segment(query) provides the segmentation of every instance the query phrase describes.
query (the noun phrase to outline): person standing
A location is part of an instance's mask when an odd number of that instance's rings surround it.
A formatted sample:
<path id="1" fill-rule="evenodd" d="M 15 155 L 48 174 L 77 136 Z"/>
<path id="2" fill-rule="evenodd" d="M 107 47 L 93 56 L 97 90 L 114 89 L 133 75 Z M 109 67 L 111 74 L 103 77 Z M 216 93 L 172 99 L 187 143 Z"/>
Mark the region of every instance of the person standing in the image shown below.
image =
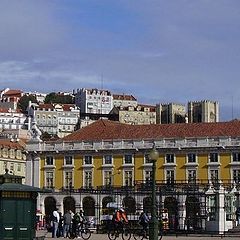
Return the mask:
<path id="1" fill-rule="evenodd" d="M 54 238 L 58 237 L 57 236 L 58 227 L 60 219 L 60 214 L 59 216 L 58 210 L 56 207 L 55 210 L 53 212 L 53 222 L 52 237 Z"/>
<path id="2" fill-rule="evenodd" d="M 63 231 L 64 238 L 67 238 L 67 235 L 69 231 L 71 225 L 72 219 L 72 217 L 71 210 L 69 210 L 64 214 L 63 219 L 64 224 Z"/>
<path id="3" fill-rule="evenodd" d="M 57 236 L 59 237 L 63 237 L 63 228 L 64 220 L 61 212 L 59 212 L 59 218 L 60 216 L 59 220 L 58 231 Z"/>

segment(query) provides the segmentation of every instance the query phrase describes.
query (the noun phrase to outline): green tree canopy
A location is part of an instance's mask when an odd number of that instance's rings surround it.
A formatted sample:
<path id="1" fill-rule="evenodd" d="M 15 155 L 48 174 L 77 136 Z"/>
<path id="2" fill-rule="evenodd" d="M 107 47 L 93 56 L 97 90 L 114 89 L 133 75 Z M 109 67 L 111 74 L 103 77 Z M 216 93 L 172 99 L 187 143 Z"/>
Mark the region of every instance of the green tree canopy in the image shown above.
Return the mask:
<path id="1" fill-rule="evenodd" d="M 25 113 L 28 106 L 30 100 L 32 103 L 37 103 L 37 100 L 35 96 L 33 95 L 23 95 L 20 99 L 18 103 L 18 108 L 22 110 Z"/>
<path id="2" fill-rule="evenodd" d="M 68 95 L 61 94 L 53 92 L 52 92 L 48 94 L 47 95 L 44 102 L 47 103 L 55 103 L 66 104 L 70 104 L 74 103 L 74 98 L 72 96 Z"/>

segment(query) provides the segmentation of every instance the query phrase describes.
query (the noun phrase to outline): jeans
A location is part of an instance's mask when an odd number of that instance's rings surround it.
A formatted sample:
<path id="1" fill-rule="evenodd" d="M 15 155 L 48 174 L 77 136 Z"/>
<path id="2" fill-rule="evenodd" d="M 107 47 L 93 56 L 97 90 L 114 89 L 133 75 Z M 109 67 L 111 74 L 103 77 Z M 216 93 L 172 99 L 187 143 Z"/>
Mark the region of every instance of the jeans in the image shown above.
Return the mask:
<path id="1" fill-rule="evenodd" d="M 67 233 L 68 233 L 70 228 L 70 224 L 65 224 L 63 228 L 63 234 L 65 238 L 67 237 Z"/>
<path id="2" fill-rule="evenodd" d="M 53 222 L 53 226 L 52 237 L 55 238 L 57 237 L 58 225 L 60 224 L 57 222 Z"/>

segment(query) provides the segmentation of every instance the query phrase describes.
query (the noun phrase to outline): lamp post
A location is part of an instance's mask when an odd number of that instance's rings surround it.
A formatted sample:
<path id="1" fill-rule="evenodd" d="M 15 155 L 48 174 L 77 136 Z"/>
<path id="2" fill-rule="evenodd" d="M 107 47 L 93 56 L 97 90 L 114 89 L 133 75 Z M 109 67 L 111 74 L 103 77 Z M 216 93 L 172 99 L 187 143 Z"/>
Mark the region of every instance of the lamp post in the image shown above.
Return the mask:
<path id="1" fill-rule="evenodd" d="M 159 154 L 154 145 L 153 147 L 149 154 L 150 159 L 152 162 L 152 204 L 151 217 L 149 225 L 149 231 L 150 229 L 149 236 L 149 240 L 157 240 L 158 238 L 158 229 L 159 225 L 157 217 L 156 198 L 156 162 L 159 156 Z"/>

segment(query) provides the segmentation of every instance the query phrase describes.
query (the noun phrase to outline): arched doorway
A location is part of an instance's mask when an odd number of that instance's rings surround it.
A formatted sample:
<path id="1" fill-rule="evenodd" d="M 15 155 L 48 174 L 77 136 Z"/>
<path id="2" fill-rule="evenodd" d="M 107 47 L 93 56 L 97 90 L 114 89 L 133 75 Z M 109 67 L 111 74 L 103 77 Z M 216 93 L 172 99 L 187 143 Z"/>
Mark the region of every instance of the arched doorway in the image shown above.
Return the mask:
<path id="1" fill-rule="evenodd" d="M 145 197 L 143 200 L 143 208 L 144 212 L 151 213 L 152 205 L 152 198 L 150 197 Z"/>
<path id="2" fill-rule="evenodd" d="M 87 216 L 95 216 L 95 200 L 91 197 L 84 197 L 83 202 L 83 207 L 84 215 Z"/>
<path id="3" fill-rule="evenodd" d="M 164 209 L 165 207 L 168 211 L 169 227 L 169 229 L 175 229 L 175 231 L 178 227 L 178 204 L 177 200 L 173 197 L 166 197 L 164 201 Z"/>
<path id="4" fill-rule="evenodd" d="M 52 214 L 56 207 L 56 202 L 55 198 L 51 197 L 46 197 L 44 201 L 45 217 L 46 224 L 50 224 L 51 220 L 51 218 Z"/>
<path id="5" fill-rule="evenodd" d="M 123 200 L 123 206 L 128 214 L 135 214 L 136 210 L 136 202 L 134 198 L 129 196 L 127 198 L 126 196 Z"/>
<path id="6" fill-rule="evenodd" d="M 73 197 L 69 196 L 68 196 L 64 198 L 63 203 L 64 209 L 64 213 L 65 213 L 69 210 L 70 210 L 75 213 L 75 201 Z"/>
<path id="7" fill-rule="evenodd" d="M 186 221 L 187 229 L 190 230 L 194 230 L 198 228 L 200 228 L 200 204 L 198 199 L 194 196 L 188 196 L 185 203 L 186 207 Z"/>
<path id="8" fill-rule="evenodd" d="M 103 198 L 102 201 L 102 208 L 105 209 L 108 203 L 113 202 L 113 197 L 111 196 L 107 196 Z"/>

